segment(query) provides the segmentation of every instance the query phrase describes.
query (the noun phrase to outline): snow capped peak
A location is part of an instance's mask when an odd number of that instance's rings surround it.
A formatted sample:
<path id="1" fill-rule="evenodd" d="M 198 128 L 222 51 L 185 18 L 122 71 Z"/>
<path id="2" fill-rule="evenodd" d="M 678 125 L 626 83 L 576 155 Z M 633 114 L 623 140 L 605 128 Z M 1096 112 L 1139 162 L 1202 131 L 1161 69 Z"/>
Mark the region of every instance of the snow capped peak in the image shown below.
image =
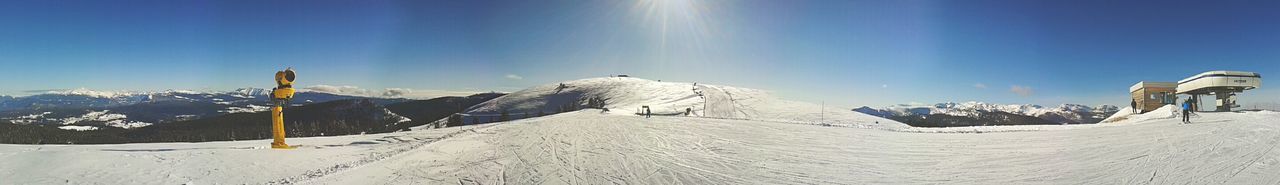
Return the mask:
<path id="1" fill-rule="evenodd" d="M 1115 112 L 1119 111 L 1120 108 L 1116 106 L 1103 104 L 1104 105 L 1099 105 L 1094 108 L 1094 111 L 1097 112 Z"/>
<path id="2" fill-rule="evenodd" d="M 166 95 L 181 94 L 206 94 L 203 92 L 188 90 L 179 90 L 171 89 L 160 91 L 109 91 L 93 90 L 85 88 L 78 88 L 74 89 L 57 91 L 49 91 L 42 94 L 72 95 L 74 95 L 98 98 L 120 98 L 134 96 L 140 96 L 162 94 Z"/>
<path id="3" fill-rule="evenodd" d="M 1088 106 L 1076 104 L 1062 104 L 1052 110 L 1061 111 L 1070 111 L 1074 112 L 1091 111 L 1094 109 Z"/>
<path id="4" fill-rule="evenodd" d="M 72 95 L 93 97 L 96 98 L 118 98 L 134 96 L 168 95 L 190 95 L 213 94 L 228 94 L 248 96 L 253 96 L 266 95 L 270 93 L 270 89 L 257 88 L 253 88 L 239 88 L 231 91 L 217 92 L 208 92 L 189 90 L 171 89 L 160 91 L 109 91 L 95 90 L 84 88 L 79 88 L 67 90 L 49 91 L 39 94 Z"/>
<path id="5" fill-rule="evenodd" d="M 955 116 L 964 116 L 973 117 L 977 116 L 983 112 L 1002 112 L 1041 118 L 1057 122 L 1083 123 L 1102 118 L 1099 114 L 1114 112 L 1118 109 L 1114 106 L 1105 105 L 1095 108 L 1084 105 L 1074 104 L 1062 104 L 1056 107 L 1047 107 L 1031 104 L 997 104 L 974 101 L 960 103 L 952 102 L 938 103 L 931 106 L 915 104 L 902 104 L 881 108 L 862 107 L 852 110 L 855 111 L 887 118 L 898 116 L 916 116 L 936 114 L 943 114 Z"/>
<path id="6" fill-rule="evenodd" d="M 239 88 L 228 93 L 241 95 L 248 96 L 259 96 L 266 95 L 270 94 L 270 90 L 261 88 L 256 88 L 248 87 L 246 88 Z"/>
<path id="7" fill-rule="evenodd" d="M 190 90 L 180 90 L 168 89 L 170 90 L 165 90 L 158 93 L 173 94 L 204 94 L 203 92 L 199 92 Z"/>
<path id="8" fill-rule="evenodd" d="M 69 90 L 61 91 L 49 91 L 44 94 L 74 95 L 85 96 L 91 97 L 102 98 L 116 98 L 129 96 L 141 94 L 136 92 L 130 92 L 108 91 L 100 91 L 92 90 L 85 88 L 78 88 Z"/>
<path id="9" fill-rule="evenodd" d="M 970 102 L 958 103 L 949 102 L 936 104 L 934 108 L 947 109 L 953 109 L 976 110 L 990 111 L 1017 112 L 1036 112 L 1044 107 L 1038 105 L 1024 104 L 1012 104 L 1006 105 L 986 103 L 985 102 L 969 101 Z"/>

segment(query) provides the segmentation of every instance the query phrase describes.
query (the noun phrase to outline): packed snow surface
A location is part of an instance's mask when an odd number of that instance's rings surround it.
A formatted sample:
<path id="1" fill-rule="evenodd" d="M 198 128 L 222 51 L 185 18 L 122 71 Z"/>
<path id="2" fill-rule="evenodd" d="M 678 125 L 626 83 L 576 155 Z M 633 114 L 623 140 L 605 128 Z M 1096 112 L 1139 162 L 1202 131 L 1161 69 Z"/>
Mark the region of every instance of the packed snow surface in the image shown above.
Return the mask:
<path id="1" fill-rule="evenodd" d="M 824 107 L 812 103 L 781 100 L 762 90 L 697 83 L 675 82 L 661 82 L 645 79 L 626 77 L 608 77 L 606 78 L 593 78 L 541 85 L 516 92 L 479 104 L 468 109 L 467 113 L 477 115 L 497 115 L 504 111 L 510 114 L 535 114 L 539 112 L 555 113 L 559 107 L 568 104 L 579 104 L 593 98 L 604 101 L 609 114 L 620 115 L 635 115 L 643 111 L 642 107 L 648 106 L 651 113 L 655 115 L 684 115 L 689 109 L 691 116 L 702 117 L 802 123 L 890 129 L 901 129 L 909 126 L 900 122 L 834 107 Z"/>
<path id="2" fill-rule="evenodd" d="M 1133 107 L 1126 108 L 1102 121 L 1102 124 L 1116 123 L 1137 122 L 1154 119 L 1160 119 L 1175 118 L 1181 115 L 1181 107 L 1174 105 L 1167 105 L 1157 109 L 1139 114 L 1133 113 Z"/>
<path id="3" fill-rule="evenodd" d="M 1099 123 L 1110 123 L 1118 121 L 1126 118 L 1131 115 L 1138 114 L 1134 112 L 1136 108 L 1132 107 L 1126 107 L 1113 114 L 1106 118 L 1102 121 Z"/>
<path id="4" fill-rule="evenodd" d="M 302 146 L 293 150 L 265 149 L 270 140 L 194 143 L 167 143 L 100 145 L 0 145 L 0 179 L 15 184 L 246 184 L 296 183 L 301 184 L 1018 184 L 1280 184 L 1280 139 L 1280 113 L 1270 111 L 1201 113 L 1189 124 L 1181 124 L 1178 118 L 1155 118 L 1106 126 L 1077 129 L 980 133 L 923 133 L 752 120 L 720 119 L 678 116 L 657 116 L 647 119 L 640 116 L 603 113 L 590 109 L 581 111 L 500 123 L 383 134 L 289 139 L 289 143 Z"/>

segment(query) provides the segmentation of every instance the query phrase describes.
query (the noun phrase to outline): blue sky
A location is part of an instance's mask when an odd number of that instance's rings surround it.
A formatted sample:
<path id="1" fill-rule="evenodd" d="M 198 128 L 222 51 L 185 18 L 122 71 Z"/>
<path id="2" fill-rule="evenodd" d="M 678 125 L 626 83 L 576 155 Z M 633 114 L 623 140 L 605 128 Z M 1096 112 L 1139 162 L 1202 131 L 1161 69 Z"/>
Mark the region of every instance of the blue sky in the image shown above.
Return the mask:
<path id="1" fill-rule="evenodd" d="M 301 85 L 345 85 L 374 90 L 389 88 L 456 91 L 514 91 L 530 86 L 582 78 L 626 74 L 652 79 L 719 84 L 765 89 L 787 98 L 845 107 L 921 102 L 976 101 L 1054 105 L 1062 103 L 1127 104 L 1127 88 L 1138 81 L 1174 81 L 1208 70 L 1238 70 L 1260 72 L 1265 76 L 1280 75 L 1280 1 L 715 1 L 656 0 L 652 1 L 582 1 L 18 1 L 0 2 L 0 92 L 12 94 L 35 90 L 82 88 L 109 90 L 160 90 L 169 89 L 226 90 L 242 87 L 271 87 L 271 73 L 289 65 L 299 70 Z M 1241 101 L 1280 102 L 1276 83 L 1264 80 L 1264 88 L 1244 93 Z"/>

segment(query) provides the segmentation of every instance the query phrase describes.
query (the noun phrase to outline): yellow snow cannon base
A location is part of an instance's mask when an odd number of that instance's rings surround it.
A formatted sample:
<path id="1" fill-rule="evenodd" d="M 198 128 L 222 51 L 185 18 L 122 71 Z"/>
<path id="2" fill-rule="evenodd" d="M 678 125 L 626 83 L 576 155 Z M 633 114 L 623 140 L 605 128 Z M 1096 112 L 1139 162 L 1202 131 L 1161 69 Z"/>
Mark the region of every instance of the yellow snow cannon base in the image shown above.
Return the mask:
<path id="1" fill-rule="evenodd" d="M 272 108 L 272 117 L 273 125 L 272 127 L 273 141 L 271 144 L 272 148 L 279 149 L 290 149 L 295 148 L 285 143 L 285 133 L 284 129 L 282 112 L 283 108 L 280 106 L 276 106 Z"/>

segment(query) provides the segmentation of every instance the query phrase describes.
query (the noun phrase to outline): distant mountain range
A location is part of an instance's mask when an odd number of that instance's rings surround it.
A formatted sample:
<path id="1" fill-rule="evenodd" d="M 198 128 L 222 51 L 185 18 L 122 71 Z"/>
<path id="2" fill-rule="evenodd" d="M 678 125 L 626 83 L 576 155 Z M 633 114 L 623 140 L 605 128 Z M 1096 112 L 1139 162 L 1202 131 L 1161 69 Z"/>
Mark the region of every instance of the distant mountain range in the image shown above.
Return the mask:
<path id="1" fill-rule="evenodd" d="M 882 108 L 860 107 L 852 110 L 862 113 L 891 119 L 914 126 L 921 127 L 985 126 L 994 125 L 1029 125 L 1052 124 L 1084 124 L 1097 123 L 1119 110 L 1117 106 L 1101 105 L 1096 107 L 1074 104 L 1063 104 L 1056 107 L 1047 107 L 1026 104 L 1016 105 L 1006 105 L 977 102 L 971 102 L 957 103 L 949 102 L 930 105 L 896 105 Z"/>
<path id="2" fill-rule="evenodd" d="M 0 96 L 0 111 L 26 109 L 75 108 L 91 108 L 112 107 L 150 102 L 176 101 L 181 102 L 199 102 L 234 106 L 257 105 L 264 105 L 269 104 L 270 89 L 254 88 L 241 88 L 232 91 L 216 92 L 202 92 L 183 90 L 170 90 L 155 92 L 128 92 L 98 91 L 83 89 L 78 89 L 63 91 L 52 91 L 35 95 L 14 97 L 10 96 Z M 304 104 L 354 98 L 366 98 L 379 99 L 377 103 L 385 104 L 408 100 L 399 98 L 365 97 L 335 94 L 311 91 L 300 91 L 295 96 L 293 104 Z"/>
<path id="3" fill-rule="evenodd" d="M 80 123 L 129 128 L 161 123 L 197 119 L 233 113 L 266 111 L 271 104 L 268 95 L 271 90 L 258 88 L 242 88 L 231 91 L 221 92 L 202 92 L 175 90 L 156 92 L 114 92 L 79 89 L 66 91 L 58 91 L 35 95 L 18 97 L 6 96 L 0 97 L 0 123 L 29 124 L 52 124 L 71 125 Z M 296 106 L 347 99 L 369 99 L 372 103 L 383 105 L 407 101 L 409 99 L 391 98 L 361 97 L 305 91 L 296 94 L 292 103 Z"/>
<path id="4" fill-rule="evenodd" d="M 243 89 L 232 92 L 218 93 L 157 93 L 104 96 L 69 94 L 44 96 L 38 95 L 44 102 L 74 102 L 59 105 L 55 108 L 39 107 L 1 111 L 0 122 L 0 143 L 36 144 L 43 143 L 66 143 L 91 144 L 153 142 L 186 142 L 264 139 L 270 137 L 270 112 L 265 112 L 267 104 L 263 91 L 252 89 Z M 504 95 L 499 93 L 484 93 L 463 97 L 445 97 L 423 100 L 391 99 L 335 95 L 316 92 L 304 92 L 297 95 L 295 99 L 296 105 L 285 109 L 286 131 L 290 137 L 325 136 L 391 132 L 404 130 L 442 119 L 465 108 Z M 131 104 L 121 104 L 114 106 L 88 106 L 89 102 L 121 102 L 136 101 Z M 140 96 L 148 96 L 143 100 L 133 100 Z M 93 100 L 79 102 L 61 100 Z"/>

